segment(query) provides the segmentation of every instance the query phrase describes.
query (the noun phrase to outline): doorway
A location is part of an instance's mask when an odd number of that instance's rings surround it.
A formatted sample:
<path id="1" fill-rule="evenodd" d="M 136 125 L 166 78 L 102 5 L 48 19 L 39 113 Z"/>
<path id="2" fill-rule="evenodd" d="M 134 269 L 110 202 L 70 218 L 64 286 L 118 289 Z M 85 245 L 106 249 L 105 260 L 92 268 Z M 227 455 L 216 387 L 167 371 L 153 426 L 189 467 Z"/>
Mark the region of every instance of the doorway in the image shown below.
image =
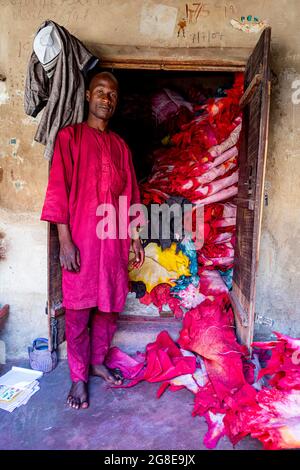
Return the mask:
<path id="1" fill-rule="evenodd" d="M 148 70 L 134 70 L 122 69 L 114 71 L 120 85 L 120 100 L 116 113 L 111 122 L 111 128 L 123 138 L 130 148 L 137 177 L 140 186 L 142 201 L 147 207 L 149 214 L 154 202 L 147 197 L 147 187 L 160 189 L 166 180 L 164 191 L 173 198 L 173 204 L 184 199 L 186 206 L 191 203 L 188 196 L 196 192 L 184 190 L 184 185 L 192 181 L 189 177 L 192 168 L 195 175 L 201 173 L 200 154 L 205 152 L 205 134 L 192 149 L 175 144 L 173 140 L 184 129 L 195 126 L 195 130 L 211 132 L 212 136 L 207 139 L 208 147 L 228 134 L 233 126 L 230 121 L 227 128 L 224 124 L 214 129 L 215 125 L 209 125 L 205 119 L 206 107 L 223 106 L 228 99 L 227 92 L 231 93 L 235 82 L 239 80 L 242 86 L 235 93 L 243 95 L 243 74 L 239 72 L 211 72 Z M 120 317 L 127 320 L 146 320 L 159 321 L 163 318 L 175 319 L 181 312 L 174 312 L 174 302 L 162 304 L 157 297 L 157 292 L 164 297 L 171 295 L 171 286 L 176 287 L 158 260 L 152 262 L 152 256 L 162 248 L 164 257 L 172 259 L 178 268 L 172 275 L 178 277 L 180 270 L 184 271 L 184 267 L 181 263 L 186 260 L 183 255 L 178 242 L 175 249 L 179 254 L 177 258 L 170 249 L 172 236 L 164 241 L 157 240 L 155 233 L 151 233 L 152 217 L 148 227 L 149 237 L 143 241 L 146 257 L 149 267 L 153 272 L 153 278 L 144 283 L 145 279 L 151 277 L 146 267 L 137 272 L 129 270 L 132 292 L 128 295 L 125 308 Z M 159 158 L 166 158 L 168 153 L 176 152 L 174 169 L 168 174 L 168 181 L 163 174 L 160 182 L 154 182 L 155 174 L 160 171 Z M 237 158 L 228 156 L 227 163 L 213 171 L 211 177 L 206 174 L 206 180 L 213 181 L 223 175 L 228 176 L 238 169 Z M 227 230 L 220 228 L 218 239 L 225 242 L 214 249 L 219 253 L 228 247 L 234 237 L 234 227 L 230 226 Z M 216 263 L 214 275 L 218 276 L 220 272 L 229 278 L 232 274 L 232 261 L 226 264 Z M 232 118 L 241 114 L 237 105 L 232 111 Z M 169 184 L 176 179 L 179 183 L 178 187 L 169 188 Z M 204 269 L 203 262 L 195 261 L 200 270 Z M 185 281 L 197 283 L 197 279 L 190 277 Z M 179 168 L 176 164 L 183 159 L 184 151 L 186 155 Z M 219 205 L 210 207 L 220 210 L 223 206 Z M 194 163 L 199 159 L 199 171 Z M 161 278 L 155 272 L 157 267 L 161 274 Z M 178 178 L 178 171 L 183 174 Z M 181 206 L 175 208 L 181 211 Z M 150 293 L 154 302 L 149 298 Z M 179 291 L 175 298 L 179 297 Z"/>
<path id="2" fill-rule="evenodd" d="M 240 341 L 250 347 L 253 335 L 256 279 L 257 271 L 263 199 L 263 192 L 267 145 L 270 85 L 269 53 L 271 28 L 265 28 L 256 46 L 245 63 L 228 63 L 206 62 L 195 56 L 190 59 L 170 58 L 169 62 L 165 57 L 163 61 L 147 59 L 136 61 L 134 56 L 117 61 L 108 57 L 102 63 L 117 75 L 121 83 L 122 94 L 128 98 L 135 93 L 146 96 L 158 89 L 169 87 L 180 90 L 183 95 L 194 85 L 211 88 L 212 93 L 233 83 L 234 72 L 244 71 L 244 94 L 240 102 L 243 115 L 243 124 L 239 157 L 239 172 L 238 193 L 234 200 L 237 209 L 236 224 L 236 238 L 233 273 L 233 282 L 230 294 L 235 316 L 237 335 Z M 49 337 L 50 349 L 56 349 L 64 339 L 64 311 L 62 307 L 61 276 L 59 261 L 59 248 L 56 227 L 49 223 L 48 238 L 48 294 L 47 311 L 49 319 Z M 128 142 L 132 149 L 138 177 L 143 180 L 151 170 L 151 161 L 147 160 L 150 148 L 154 148 L 161 138 L 156 128 L 147 121 L 128 115 L 127 126 L 122 127 L 121 114 L 116 116 L 115 128 Z M 140 139 L 136 139 L 135 130 L 138 123 Z M 140 110 L 147 114 L 147 106 Z M 128 320 L 128 314 L 124 314 Z M 137 312 L 139 317 L 141 312 Z"/>

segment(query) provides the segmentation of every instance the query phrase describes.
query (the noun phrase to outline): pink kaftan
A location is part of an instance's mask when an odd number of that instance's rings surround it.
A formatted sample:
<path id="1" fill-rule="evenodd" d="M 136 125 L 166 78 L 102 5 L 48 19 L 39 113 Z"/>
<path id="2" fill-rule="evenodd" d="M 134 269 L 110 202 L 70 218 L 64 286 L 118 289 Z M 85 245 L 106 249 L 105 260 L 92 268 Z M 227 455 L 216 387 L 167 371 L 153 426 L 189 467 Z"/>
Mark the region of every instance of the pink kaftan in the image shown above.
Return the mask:
<path id="1" fill-rule="evenodd" d="M 102 132 L 89 126 L 86 122 L 62 128 L 57 136 L 49 179 L 41 220 L 69 225 L 73 241 L 80 251 L 81 264 L 79 273 L 63 270 L 62 288 L 63 292 L 63 306 L 69 309 L 82 309 L 97 306 L 102 312 L 119 312 L 123 310 L 128 290 L 128 264 L 130 237 L 111 239 L 99 239 L 96 232 L 97 223 L 103 218 L 95 214 L 100 203 L 111 203 L 115 207 L 117 227 L 119 210 L 118 205 L 119 195 L 127 196 L 128 204 L 140 203 L 140 195 L 129 149 L 123 139 L 110 130 Z M 122 211 L 122 220 L 126 222 L 126 230 L 129 219 L 127 210 Z"/>

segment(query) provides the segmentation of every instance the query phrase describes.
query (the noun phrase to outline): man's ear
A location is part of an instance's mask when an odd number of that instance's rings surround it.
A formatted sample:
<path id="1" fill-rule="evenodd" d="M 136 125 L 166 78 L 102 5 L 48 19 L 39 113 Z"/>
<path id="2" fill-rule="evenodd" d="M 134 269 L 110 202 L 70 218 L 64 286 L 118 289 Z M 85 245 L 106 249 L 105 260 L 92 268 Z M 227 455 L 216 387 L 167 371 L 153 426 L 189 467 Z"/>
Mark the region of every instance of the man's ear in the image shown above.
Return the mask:
<path id="1" fill-rule="evenodd" d="M 88 89 L 86 92 L 86 99 L 89 103 L 90 99 L 90 92 Z"/>

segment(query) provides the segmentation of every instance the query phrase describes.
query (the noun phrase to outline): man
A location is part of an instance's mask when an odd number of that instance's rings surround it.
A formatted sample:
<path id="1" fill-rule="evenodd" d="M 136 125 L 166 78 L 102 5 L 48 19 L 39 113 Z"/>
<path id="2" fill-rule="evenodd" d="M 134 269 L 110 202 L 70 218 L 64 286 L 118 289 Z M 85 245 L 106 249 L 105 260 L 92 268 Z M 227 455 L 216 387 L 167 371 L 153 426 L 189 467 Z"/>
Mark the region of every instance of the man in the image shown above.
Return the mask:
<path id="1" fill-rule="evenodd" d="M 117 217 L 112 226 L 118 225 L 118 219 L 129 224 L 131 220 L 126 209 L 119 214 L 119 196 L 126 196 L 127 205 L 140 202 L 139 191 L 129 149 L 123 140 L 107 127 L 116 107 L 118 98 L 118 82 L 111 73 L 103 72 L 93 76 L 86 94 L 89 107 L 88 121 L 61 129 L 57 136 L 47 190 L 41 220 L 57 223 L 60 246 L 60 260 L 62 271 L 63 304 L 66 310 L 66 328 L 67 350 L 72 384 L 67 400 L 68 404 L 75 409 L 88 408 L 88 373 L 101 377 L 111 384 L 121 385 L 122 377 L 105 367 L 105 358 L 115 331 L 118 313 L 123 310 L 128 290 L 128 260 L 131 241 L 135 257 L 134 263 L 137 268 L 144 263 L 144 252 L 139 238 L 130 239 L 129 235 L 124 237 L 116 236 L 101 237 L 98 229 L 99 215 L 104 215 L 103 207 L 113 207 Z"/>

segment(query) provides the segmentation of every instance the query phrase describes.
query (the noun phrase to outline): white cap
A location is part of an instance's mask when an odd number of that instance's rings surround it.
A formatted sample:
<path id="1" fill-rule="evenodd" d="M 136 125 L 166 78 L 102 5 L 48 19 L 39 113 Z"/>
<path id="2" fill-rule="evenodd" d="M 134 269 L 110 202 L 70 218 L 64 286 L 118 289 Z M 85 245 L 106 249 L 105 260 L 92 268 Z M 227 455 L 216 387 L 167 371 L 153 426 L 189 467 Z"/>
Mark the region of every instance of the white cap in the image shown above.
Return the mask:
<path id="1" fill-rule="evenodd" d="M 38 58 L 42 65 L 46 64 L 52 61 L 57 57 L 61 50 L 61 44 L 60 39 L 56 30 L 52 24 L 41 29 L 37 34 L 34 39 L 33 48 Z"/>

